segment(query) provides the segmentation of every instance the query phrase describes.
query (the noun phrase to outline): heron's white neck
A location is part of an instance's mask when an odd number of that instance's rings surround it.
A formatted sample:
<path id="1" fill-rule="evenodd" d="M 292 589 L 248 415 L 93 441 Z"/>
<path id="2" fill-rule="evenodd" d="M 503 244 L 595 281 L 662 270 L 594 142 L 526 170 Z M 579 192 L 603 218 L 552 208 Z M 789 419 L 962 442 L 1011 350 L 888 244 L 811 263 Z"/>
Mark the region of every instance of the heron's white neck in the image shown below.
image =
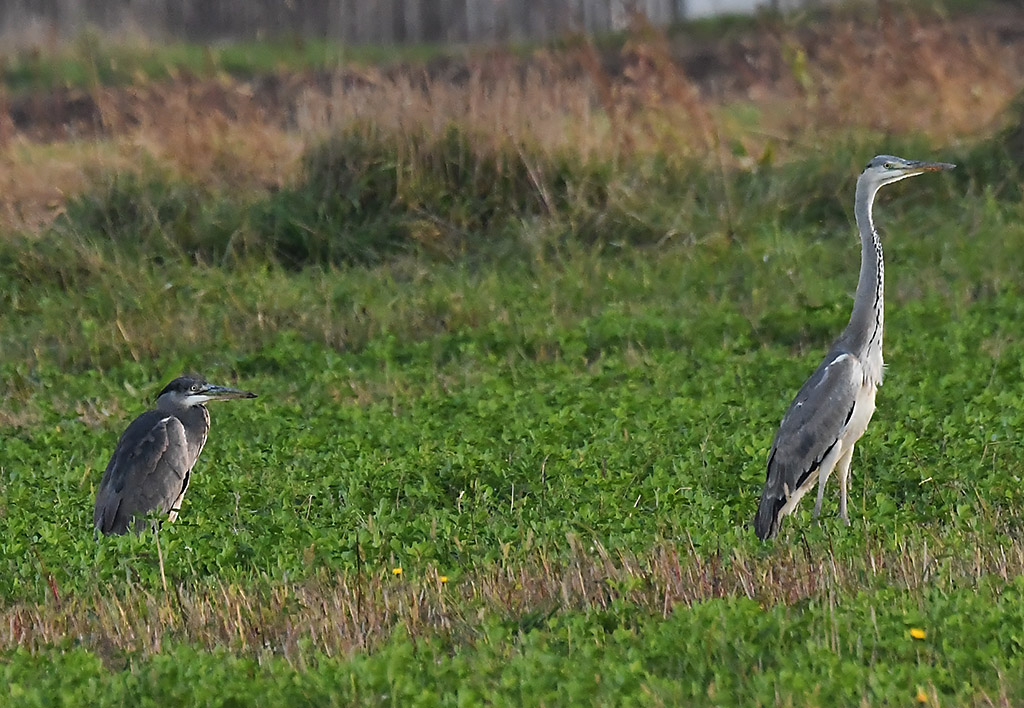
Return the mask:
<path id="1" fill-rule="evenodd" d="M 872 219 L 872 207 L 879 185 L 862 178 L 858 180 L 855 201 L 855 216 L 861 239 L 861 265 L 854 305 L 849 324 L 844 334 L 845 345 L 867 365 L 873 377 L 880 382 L 882 361 L 881 357 L 884 313 L 884 266 L 882 245 Z"/>
<path id="2" fill-rule="evenodd" d="M 202 406 L 210 400 L 209 396 L 200 394 L 183 396 L 170 394 L 166 394 L 157 398 L 157 409 L 165 412 L 174 413 L 189 409 L 195 407 Z"/>

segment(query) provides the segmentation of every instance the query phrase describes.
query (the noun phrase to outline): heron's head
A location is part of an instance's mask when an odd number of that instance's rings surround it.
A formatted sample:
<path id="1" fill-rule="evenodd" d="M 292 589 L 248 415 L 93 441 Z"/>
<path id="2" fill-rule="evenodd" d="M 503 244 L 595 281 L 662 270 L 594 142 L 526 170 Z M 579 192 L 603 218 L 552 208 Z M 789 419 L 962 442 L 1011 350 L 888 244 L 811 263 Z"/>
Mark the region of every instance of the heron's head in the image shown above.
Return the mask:
<path id="1" fill-rule="evenodd" d="M 163 409 L 188 408 L 216 400 L 225 400 L 241 398 L 255 398 L 256 394 L 232 388 L 211 384 L 201 377 L 192 375 L 185 375 L 177 378 L 170 382 L 160 393 L 157 398 L 157 407 Z"/>
<path id="2" fill-rule="evenodd" d="M 949 163 L 918 161 L 910 160 L 890 155 L 878 155 L 869 161 L 860 177 L 866 184 L 874 189 L 914 176 L 926 173 L 953 169 L 956 165 Z"/>

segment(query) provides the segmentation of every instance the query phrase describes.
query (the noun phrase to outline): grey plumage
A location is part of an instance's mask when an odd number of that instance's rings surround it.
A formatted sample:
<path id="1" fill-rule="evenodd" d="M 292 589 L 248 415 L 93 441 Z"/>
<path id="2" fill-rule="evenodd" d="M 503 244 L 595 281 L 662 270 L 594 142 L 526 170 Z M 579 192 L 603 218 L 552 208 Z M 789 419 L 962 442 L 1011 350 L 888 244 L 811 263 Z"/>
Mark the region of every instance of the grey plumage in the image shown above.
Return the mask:
<path id="1" fill-rule="evenodd" d="M 170 382 L 158 395 L 156 408 L 142 414 L 131 423 L 122 435 L 101 479 L 94 508 L 94 528 L 104 534 L 124 534 L 134 522 L 135 530 L 141 532 L 145 527 L 144 516 L 155 510 L 174 522 L 189 484 L 192 470 L 205 444 L 210 426 L 210 417 L 205 405 L 208 401 L 256 397 L 253 393 L 210 384 L 198 376 L 182 376 Z"/>
<path id="2" fill-rule="evenodd" d="M 884 314 L 884 265 L 881 243 L 872 218 L 873 201 L 880 187 L 915 175 L 954 168 L 953 164 L 915 161 L 881 154 L 870 161 L 858 179 L 855 200 L 855 215 L 861 239 L 861 266 L 853 310 L 848 326 L 837 339 L 820 365 L 800 389 L 783 418 L 770 450 L 765 483 L 754 523 L 756 533 L 760 539 L 774 538 L 784 517 L 794 510 L 801 497 L 817 483 L 818 492 L 814 510 L 815 519 L 820 513 L 825 483 L 833 471 L 838 470 L 840 485 L 840 518 L 848 525 L 847 486 L 854 445 L 864 432 L 874 411 L 876 389 L 881 384 L 883 371 L 882 342 Z"/>

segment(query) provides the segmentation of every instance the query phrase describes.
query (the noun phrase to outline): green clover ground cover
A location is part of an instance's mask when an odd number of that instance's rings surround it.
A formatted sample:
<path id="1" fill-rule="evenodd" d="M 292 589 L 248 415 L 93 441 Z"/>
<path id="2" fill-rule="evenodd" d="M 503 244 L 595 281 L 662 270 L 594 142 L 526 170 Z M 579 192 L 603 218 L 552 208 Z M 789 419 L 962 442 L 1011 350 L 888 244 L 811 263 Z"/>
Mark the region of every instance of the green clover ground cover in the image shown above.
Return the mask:
<path id="1" fill-rule="evenodd" d="M 1011 704 L 1024 696 L 1024 593 L 1020 573 L 1024 408 L 1021 404 L 1024 211 L 1019 194 L 985 187 L 984 168 L 892 190 L 877 208 L 887 251 L 887 374 L 872 427 L 859 445 L 853 468 L 851 528 L 841 527 L 831 493 L 821 526 L 802 508 L 774 544 L 758 544 L 750 529 L 770 440 L 786 404 L 848 318 L 859 250 L 845 211 L 856 171 L 837 158 L 843 194 L 832 211 L 818 209 L 831 194 L 781 216 L 779 207 L 820 163 L 738 178 L 732 189 L 747 194 L 730 235 L 713 229 L 714 209 L 672 177 L 659 180 L 637 235 L 674 229 L 681 238 L 590 239 L 596 220 L 576 219 L 589 208 L 624 226 L 625 203 L 644 204 L 644 190 L 615 198 L 615 184 L 554 215 L 509 210 L 499 230 L 511 243 L 472 246 L 472 232 L 453 258 L 388 245 L 379 258 L 277 263 L 264 252 L 210 267 L 170 249 L 148 260 L 127 244 L 73 220 L 37 242 L 6 241 L 0 251 L 3 447 L 0 456 L 0 592 L 10 628 L 0 666 L 10 705 L 730 705 L 979 704 L 1003 691 Z M 193 636 L 170 633 L 155 651 L 96 631 L 51 642 L 21 642 L 24 616 L 60 616 L 54 600 L 148 592 L 175 607 L 175 588 L 235 587 L 254 594 L 326 578 L 390 578 L 395 567 L 409 583 L 440 572 L 460 622 L 452 631 L 412 631 L 400 619 L 367 650 L 331 655 L 312 641 L 292 654 L 229 644 L 211 650 Z M 179 521 L 153 536 L 93 540 L 90 521 L 94 490 L 119 433 L 166 381 L 186 368 L 259 392 L 260 399 L 212 406 L 213 430 Z M 615 556 L 645 558 L 657 548 L 685 548 L 728 569 L 755 563 L 753 600 L 731 587 L 663 613 L 620 594 L 612 601 L 498 609 L 475 602 L 472 589 L 486 575 L 578 561 L 599 546 Z M 791 598 L 764 571 L 795 549 L 822 580 L 817 589 Z M 872 575 L 866 548 L 880 548 L 891 560 L 932 543 L 940 550 L 924 568 Z M 251 215 L 239 220 L 259 235 L 264 205 L 206 202 L 207 194 L 188 208 Z M 968 571 L 974 558 L 1001 556 L 1007 572 Z M 830 584 L 827 558 L 859 579 Z M 499 208 L 465 222 L 481 238 Z"/>
<path id="2" fill-rule="evenodd" d="M 0 670 L 9 691 L 10 706 L 95 705 L 213 706 L 218 705 L 447 705 L 543 706 L 548 705 L 805 705 L 912 704 L 920 692 L 943 705 L 963 705 L 988 687 L 1000 685 L 1013 696 L 1020 696 L 1024 586 L 1019 579 L 1007 585 L 988 584 L 951 593 L 925 592 L 913 596 L 890 590 L 767 610 L 746 599 L 711 600 L 663 618 L 629 616 L 629 611 L 603 613 L 562 612 L 538 628 L 525 631 L 494 618 L 482 622 L 474 639 L 456 646 L 441 640 L 413 642 L 399 635 L 371 654 L 342 659 L 312 655 L 301 668 L 270 654 L 255 659 L 225 650 L 206 652 L 178 644 L 143 660 L 130 660 L 123 670 L 111 670 L 100 655 L 70 644 L 31 655 L 21 648 L 6 656 Z M 910 636 L 908 620 L 930 627 L 923 640 Z"/>

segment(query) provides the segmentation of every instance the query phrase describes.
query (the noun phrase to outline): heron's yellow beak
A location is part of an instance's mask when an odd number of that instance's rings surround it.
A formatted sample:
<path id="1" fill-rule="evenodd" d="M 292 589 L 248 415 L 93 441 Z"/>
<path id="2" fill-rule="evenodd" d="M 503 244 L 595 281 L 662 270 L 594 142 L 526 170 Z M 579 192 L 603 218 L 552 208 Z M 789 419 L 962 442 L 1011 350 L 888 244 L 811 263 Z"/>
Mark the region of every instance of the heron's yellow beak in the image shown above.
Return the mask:
<path id="1" fill-rule="evenodd" d="M 910 164 L 906 170 L 908 174 L 914 175 L 929 172 L 934 172 L 954 169 L 956 165 L 951 163 L 937 162 L 931 162 L 917 161 Z"/>

